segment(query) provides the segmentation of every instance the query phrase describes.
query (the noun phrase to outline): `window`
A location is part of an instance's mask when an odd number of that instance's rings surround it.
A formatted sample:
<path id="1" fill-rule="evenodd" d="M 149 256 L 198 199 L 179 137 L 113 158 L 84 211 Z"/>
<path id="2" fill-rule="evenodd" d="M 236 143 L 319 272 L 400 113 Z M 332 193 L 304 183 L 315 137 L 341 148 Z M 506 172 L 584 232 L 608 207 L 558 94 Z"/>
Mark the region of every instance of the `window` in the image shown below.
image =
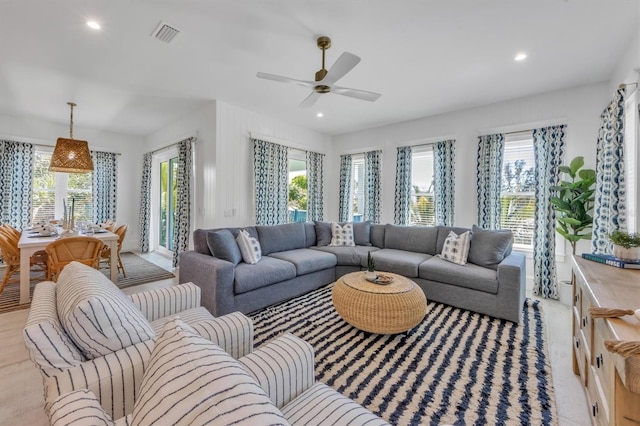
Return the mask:
<path id="1" fill-rule="evenodd" d="M 505 143 L 502 172 L 501 199 L 501 213 L 500 224 L 502 229 L 510 229 L 514 234 L 514 244 L 523 248 L 533 248 L 533 230 L 534 226 L 535 190 L 535 162 L 532 137 L 528 135 L 511 135 L 507 137 Z"/>
<path id="2" fill-rule="evenodd" d="M 160 189 L 159 194 L 159 228 L 158 232 L 159 238 L 158 244 L 169 251 L 173 251 L 173 238 L 175 227 L 176 213 L 178 157 L 177 156 L 159 162 L 159 174 Z"/>
<path id="3" fill-rule="evenodd" d="M 64 217 L 63 208 L 63 200 L 74 200 L 75 216 L 75 221 L 93 221 L 92 173 L 74 174 L 50 172 L 49 165 L 52 153 L 45 151 L 36 151 L 34 162 L 33 196 L 32 207 L 32 222 L 45 221 Z"/>
<path id="4" fill-rule="evenodd" d="M 638 91 L 637 89 L 628 96 L 625 102 L 624 147 L 625 174 L 626 196 L 627 229 L 631 232 L 640 232 L 638 218 L 640 206 L 640 189 L 638 186 L 638 162 L 640 158 L 640 152 L 638 149 L 638 137 L 640 129 L 640 122 L 638 103 Z"/>
<path id="5" fill-rule="evenodd" d="M 302 151 L 290 150 L 289 157 L 288 182 L 289 182 L 288 211 L 289 222 L 305 222 L 307 218 L 307 193 L 308 189 L 307 178 L 307 166 L 305 153 Z"/>
<path id="6" fill-rule="evenodd" d="M 434 171 L 434 164 L 433 151 L 431 146 L 420 146 L 412 148 L 411 171 L 411 187 L 410 217 L 409 221 L 410 225 L 435 226 L 435 216 Z"/>
<path id="7" fill-rule="evenodd" d="M 364 154 L 352 155 L 352 184 L 351 193 L 352 199 L 350 215 L 353 222 L 361 222 L 364 214 L 365 192 L 365 179 Z"/>

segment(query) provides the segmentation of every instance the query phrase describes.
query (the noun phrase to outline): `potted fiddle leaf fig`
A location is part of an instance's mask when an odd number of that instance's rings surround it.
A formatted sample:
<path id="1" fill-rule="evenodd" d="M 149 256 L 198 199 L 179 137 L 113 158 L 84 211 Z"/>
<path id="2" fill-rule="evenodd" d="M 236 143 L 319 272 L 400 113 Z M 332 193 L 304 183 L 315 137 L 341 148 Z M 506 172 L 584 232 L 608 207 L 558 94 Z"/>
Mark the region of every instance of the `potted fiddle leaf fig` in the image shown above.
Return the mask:
<path id="1" fill-rule="evenodd" d="M 594 197 L 596 177 L 596 170 L 584 168 L 584 159 L 581 155 L 573 159 L 568 166 L 566 165 L 559 166 L 559 171 L 568 176 L 569 179 L 562 180 L 559 186 L 550 187 L 556 193 L 550 200 L 557 214 L 557 232 L 570 242 L 573 254 L 576 255 L 576 245 L 579 240 L 590 240 L 592 236 L 591 229 L 593 222 L 592 212 L 594 205 Z"/>

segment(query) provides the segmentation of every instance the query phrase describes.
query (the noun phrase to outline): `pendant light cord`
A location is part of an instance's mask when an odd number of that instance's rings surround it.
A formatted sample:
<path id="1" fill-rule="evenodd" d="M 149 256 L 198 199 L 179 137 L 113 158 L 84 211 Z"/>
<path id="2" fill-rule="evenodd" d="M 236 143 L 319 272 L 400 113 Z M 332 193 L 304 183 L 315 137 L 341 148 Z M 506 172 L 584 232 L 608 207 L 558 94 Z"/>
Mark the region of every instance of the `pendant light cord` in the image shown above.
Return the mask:
<path id="1" fill-rule="evenodd" d="M 73 109 L 76 104 L 72 102 L 67 102 L 67 103 L 70 107 L 70 139 L 73 139 Z"/>

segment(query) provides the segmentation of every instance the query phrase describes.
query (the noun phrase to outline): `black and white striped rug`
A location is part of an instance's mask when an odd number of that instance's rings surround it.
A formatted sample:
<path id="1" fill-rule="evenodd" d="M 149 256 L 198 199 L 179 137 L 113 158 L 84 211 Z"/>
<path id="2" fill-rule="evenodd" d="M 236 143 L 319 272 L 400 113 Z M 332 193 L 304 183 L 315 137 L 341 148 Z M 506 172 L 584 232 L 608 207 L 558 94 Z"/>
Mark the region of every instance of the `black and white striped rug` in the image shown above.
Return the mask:
<path id="1" fill-rule="evenodd" d="M 254 323 L 256 347 L 285 332 L 289 332 L 309 342 L 315 348 L 316 378 L 353 399 L 394 425 L 554 425 L 558 422 L 548 353 L 544 334 L 542 313 L 538 302 L 527 299 L 523 314 L 523 322 L 519 325 L 429 301 L 427 315 L 421 324 L 406 335 L 377 335 L 360 331 L 343 321 L 332 306 L 331 295 L 332 284 L 301 297 L 251 314 Z"/>

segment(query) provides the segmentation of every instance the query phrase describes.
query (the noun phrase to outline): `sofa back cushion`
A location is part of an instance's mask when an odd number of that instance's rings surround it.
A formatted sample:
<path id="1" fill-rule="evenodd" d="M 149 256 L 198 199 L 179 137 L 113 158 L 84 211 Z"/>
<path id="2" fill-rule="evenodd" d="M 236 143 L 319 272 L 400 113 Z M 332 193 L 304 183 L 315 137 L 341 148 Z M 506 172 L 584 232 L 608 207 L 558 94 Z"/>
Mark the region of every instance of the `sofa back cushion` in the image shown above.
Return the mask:
<path id="1" fill-rule="evenodd" d="M 248 227 L 223 228 L 205 229 L 198 229 L 194 231 L 193 236 L 194 251 L 203 254 L 209 255 L 213 255 L 209 248 L 207 239 L 208 233 L 225 229 L 230 231 L 234 238 L 237 238 L 237 235 L 240 230 L 243 229 L 247 230 L 251 237 L 257 238 L 258 236 L 256 229 L 252 226 Z"/>
<path id="2" fill-rule="evenodd" d="M 194 333 L 192 329 L 177 318 L 167 322 L 159 336 L 144 374 L 138 395 L 136 399 L 130 425 L 164 424 L 288 424 L 283 415 L 271 401 L 252 376 L 234 359 L 221 348 L 210 341 Z"/>
<path id="3" fill-rule="evenodd" d="M 381 248 L 384 248 L 385 236 L 385 230 L 386 226 L 383 224 L 372 224 L 370 230 L 370 239 L 371 245 Z"/>
<path id="4" fill-rule="evenodd" d="M 60 274 L 56 287 L 56 298 L 58 317 L 66 332 L 87 359 L 91 359 L 103 356 L 139 342 L 156 338 L 151 325 L 130 299 L 103 274 L 97 270 L 77 262 L 72 262 L 64 268 Z"/>
<path id="5" fill-rule="evenodd" d="M 212 255 L 218 258 L 232 263 L 236 266 L 243 258 L 239 246 L 231 232 L 227 228 L 215 231 L 211 231 L 207 233 L 207 244 Z"/>
<path id="6" fill-rule="evenodd" d="M 305 247 L 309 247 L 317 245 L 317 240 L 316 229 L 314 223 L 310 222 L 304 222 L 305 232 L 305 237 L 306 241 L 305 243 Z"/>
<path id="7" fill-rule="evenodd" d="M 513 240 L 513 234 L 511 230 L 486 230 L 475 225 L 472 226 L 472 237 L 468 257 L 468 261 L 477 265 L 497 270 L 498 265 L 511 251 Z"/>
<path id="8" fill-rule="evenodd" d="M 260 243 L 263 257 L 271 253 L 302 248 L 306 248 L 306 243 L 305 226 L 303 222 L 296 222 L 292 223 L 277 225 L 270 225 L 256 226 L 258 237 Z"/>
<path id="9" fill-rule="evenodd" d="M 58 318 L 56 306 L 56 283 L 49 281 L 38 283 L 35 288 L 28 318 L 23 330 L 23 337 L 31 359 L 42 372 L 44 376 L 50 376 L 55 373 L 69 368 L 78 365 L 85 360 L 80 351 L 66 333 Z"/>
<path id="10" fill-rule="evenodd" d="M 407 226 L 387 224 L 385 230 L 385 239 L 384 248 L 403 250 L 433 255 L 437 254 L 436 249 L 436 244 L 438 233 L 437 227 Z"/>
<path id="11" fill-rule="evenodd" d="M 363 222 L 353 222 L 353 233 L 355 245 L 370 246 L 371 242 L 370 232 L 372 226 L 370 221 L 365 221 Z M 328 246 L 331 242 L 333 236 L 332 231 L 331 222 L 315 221 L 316 243 L 317 246 Z M 352 222 L 338 222 L 338 225 L 343 226 L 346 224 Z"/>

